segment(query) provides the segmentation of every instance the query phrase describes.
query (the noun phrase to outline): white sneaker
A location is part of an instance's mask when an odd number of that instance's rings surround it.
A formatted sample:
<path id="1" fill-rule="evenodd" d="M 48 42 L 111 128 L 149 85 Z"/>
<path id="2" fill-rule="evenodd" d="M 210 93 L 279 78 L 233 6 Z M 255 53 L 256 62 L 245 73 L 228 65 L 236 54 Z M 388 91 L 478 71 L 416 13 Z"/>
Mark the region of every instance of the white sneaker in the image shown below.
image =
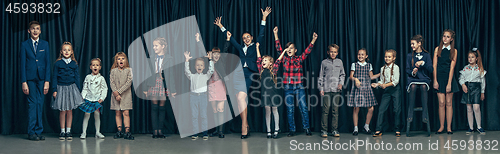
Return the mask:
<path id="1" fill-rule="evenodd" d="M 86 137 L 86 133 L 85 132 L 81 134 L 80 139 L 85 139 Z"/>
<path id="2" fill-rule="evenodd" d="M 104 135 L 99 132 L 96 132 L 96 133 L 95 137 L 100 139 L 104 139 L 106 137 Z"/>

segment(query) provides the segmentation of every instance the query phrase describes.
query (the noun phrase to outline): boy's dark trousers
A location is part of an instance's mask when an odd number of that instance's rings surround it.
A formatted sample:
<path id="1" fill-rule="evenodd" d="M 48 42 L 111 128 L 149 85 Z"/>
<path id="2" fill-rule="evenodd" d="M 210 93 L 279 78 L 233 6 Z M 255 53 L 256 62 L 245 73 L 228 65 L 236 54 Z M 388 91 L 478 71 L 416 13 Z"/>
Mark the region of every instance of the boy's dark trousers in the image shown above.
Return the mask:
<path id="1" fill-rule="evenodd" d="M 33 80 L 28 80 L 27 82 L 29 90 L 29 94 L 27 98 L 28 102 L 28 135 L 40 134 L 43 132 L 42 117 L 42 112 L 44 100 L 43 90 L 45 81 L 44 80 L 40 80 L 38 76 Z"/>
<path id="2" fill-rule="evenodd" d="M 337 131 L 338 127 L 338 120 L 339 112 L 338 107 L 339 109 L 341 93 L 339 92 L 325 92 L 323 97 L 322 95 L 322 117 L 321 121 L 322 131 L 328 132 L 328 121 L 330 112 L 332 113 L 331 126 L 331 131 Z"/>
<path id="3" fill-rule="evenodd" d="M 382 99 L 379 108 L 376 131 L 382 131 L 382 127 L 385 112 L 386 112 L 390 105 L 391 101 L 392 100 L 395 124 L 395 128 L 394 129 L 395 131 L 400 132 L 402 127 L 401 126 L 401 119 L 402 115 L 401 110 L 400 92 L 400 86 L 398 85 L 395 87 L 391 86 L 386 88 L 382 96 Z"/>

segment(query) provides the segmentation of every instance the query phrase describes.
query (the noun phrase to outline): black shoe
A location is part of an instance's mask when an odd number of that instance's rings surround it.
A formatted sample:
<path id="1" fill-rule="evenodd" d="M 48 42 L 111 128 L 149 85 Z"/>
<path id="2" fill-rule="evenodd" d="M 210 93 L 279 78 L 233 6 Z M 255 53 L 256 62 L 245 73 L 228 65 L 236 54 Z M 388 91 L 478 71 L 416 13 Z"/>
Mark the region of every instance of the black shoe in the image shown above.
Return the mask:
<path id="1" fill-rule="evenodd" d="M 127 132 L 124 137 L 124 139 L 130 140 L 134 140 L 134 137 L 132 136 L 130 132 Z"/>
<path id="2" fill-rule="evenodd" d="M 68 140 L 72 140 L 72 136 L 71 132 L 67 132 L 66 135 L 66 139 Z"/>
<path id="3" fill-rule="evenodd" d="M 28 139 L 34 141 L 39 141 L 39 137 L 35 134 L 31 135 L 28 135 Z"/>
<path id="4" fill-rule="evenodd" d="M 219 134 L 219 138 L 225 138 L 225 136 L 221 131 Z"/>
<path id="5" fill-rule="evenodd" d="M 382 132 L 377 132 L 379 133 L 375 132 L 377 133 L 373 134 L 373 137 L 377 137 L 382 136 Z"/>
<path id="6" fill-rule="evenodd" d="M 219 136 L 219 132 L 217 131 L 215 131 L 208 136 L 212 137 Z"/>
<path id="7" fill-rule="evenodd" d="M 245 139 L 248 138 L 248 135 L 241 135 L 241 139 Z"/>
<path id="8" fill-rule="evenodd" d="M 437 130 L 435 134 L 442 134 L 444 132 L 442 131 L 440 132 L 438 131 Z"/>
<path id="9" fill-rule="evenodd" d="M 278 138 L 278 134 L 279 130 L 275 130 L 274 134 L 272 136 L 273 139 L 277 139 Z"/>
<path id="10" fill-rule="evenodd" d="M 66 133 L 62 132 L 61 132 L 59 136 L 59 140 L 65 140 L 66 136 Z"/>
<path id="11" fill-rule="evenodd" d="M 121 138 L 125 137 L 124 136 L 124 133 L 122 131 L 118 131 L 114 136 L 114 139 Z"/>
<path id="12" fill-rule="evenodd" d="M 37 135 L 37 136 L 39 139 L 40 140 L 45 140 L 45 137 L 41 135 Z"/>
<path id="13" fill-rule="evenodd" d="M 287 137 L 291 137 L 295 136 L 295 132 L 294 131 L 290 131 L 288 135 L 287 136 Z"/>
<path id="14" fill-rule="evenodd" d="M 153 134 L 152 137 L 153 139 L 157 139 L 158 137 L 158 135 Z"/>
<path id="15" fill-rule="evenodd" d="M 447 134 L 451 134 L 449 135 L 453 134 L 453 131 L 448 131 Z"/>
<path id="16" fill-rule="evenodd" d="M 160 133 L 160 134 L 157 135 L 157 138 L 166 138 L 166 136 L 165 135 Z"/>
<path id="17" fill-rule="evenodd" d="M 308 128 L 306 128 L 305 131 L 307 136 L 312 136 L 312 133 L 310 129 Z"/>
<path id="18" fill-rule="evenodd" d="M 369 130 L 363 129 L 365 133 L 370 134 L 372 134 L 372 132 L 369 128 Z"/>
<path id="19" fill-rule="evenodd" d="M 354 131 L 353 134 L 353 136 L 358 136 L 358 131 Z"/>
<path id="20" fill-rule="evenodd" d="M 268 139 L 272 138 L 272 136 L 271 132 L 267 132 L 267 137 Z"/>

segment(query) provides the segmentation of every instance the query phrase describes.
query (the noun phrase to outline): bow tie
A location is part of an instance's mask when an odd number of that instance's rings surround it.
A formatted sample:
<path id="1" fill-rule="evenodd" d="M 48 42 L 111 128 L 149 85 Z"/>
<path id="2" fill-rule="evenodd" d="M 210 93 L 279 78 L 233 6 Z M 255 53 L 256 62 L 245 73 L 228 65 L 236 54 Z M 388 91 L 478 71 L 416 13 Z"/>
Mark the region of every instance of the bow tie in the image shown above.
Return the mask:
<path id="1" fill-rule="evenodd" d="M 156 58 L 158 58 L 163 59 L 164 57 L 164 55 L 157 55 Z"/>

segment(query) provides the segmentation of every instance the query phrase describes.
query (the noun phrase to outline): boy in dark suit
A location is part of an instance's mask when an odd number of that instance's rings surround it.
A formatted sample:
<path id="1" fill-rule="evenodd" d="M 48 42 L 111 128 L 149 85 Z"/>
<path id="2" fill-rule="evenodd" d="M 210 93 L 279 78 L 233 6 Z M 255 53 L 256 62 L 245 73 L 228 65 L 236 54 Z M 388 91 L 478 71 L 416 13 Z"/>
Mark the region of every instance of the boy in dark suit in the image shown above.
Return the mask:
<path id="1" fill-rule="evenodd" d="M 42 119 L 42 111 L 44 100 L 44 95 L 48 93 L 50 76 L 50 66 L 49 45 L 47 41 L 42 40 L 39 38 L 41 31 L 40 23 L 36 21 L 32 21 L 29 24 L 28 34 L 29 32 L 31 38 L 21 43 L 21 47 L 20 58 L 22 89 L 28 100 L 28 115 L 29 119 L 28 130 L 28 139 L 36 141 L 41 140 L 45 140 L 45 137 L 40 134 L 43 132 Z"/>

